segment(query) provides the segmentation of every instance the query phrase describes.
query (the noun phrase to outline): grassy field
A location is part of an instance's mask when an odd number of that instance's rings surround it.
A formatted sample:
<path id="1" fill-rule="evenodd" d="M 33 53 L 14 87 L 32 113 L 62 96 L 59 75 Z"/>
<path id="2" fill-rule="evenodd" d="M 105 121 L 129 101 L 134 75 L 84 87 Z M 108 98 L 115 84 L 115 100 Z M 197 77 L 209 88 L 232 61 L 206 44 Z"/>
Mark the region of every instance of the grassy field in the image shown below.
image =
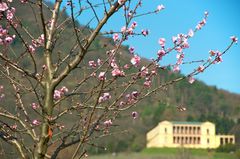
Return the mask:
<path id="1" fill-rule="evenodd" d="M 151 149 L 153 148 L 149 149 L 146 149 L 139 153 L 128 153 L 110 154 L 89 156 L 88 158 L 91 159 L 237 159 L 234 154 L 228 153 L 222 153 L 211 151 L 204 150 L 200 149 L 185 149 L 165 148 L 157 148 Z"/>

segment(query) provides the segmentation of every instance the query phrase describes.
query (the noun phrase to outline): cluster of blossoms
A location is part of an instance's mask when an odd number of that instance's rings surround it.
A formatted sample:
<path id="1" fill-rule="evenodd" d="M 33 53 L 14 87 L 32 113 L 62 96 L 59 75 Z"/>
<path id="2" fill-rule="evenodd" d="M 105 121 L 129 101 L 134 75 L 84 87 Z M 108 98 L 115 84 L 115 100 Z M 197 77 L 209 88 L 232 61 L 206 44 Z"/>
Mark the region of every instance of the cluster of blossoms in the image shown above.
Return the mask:
<path id="1" fill-rule="evenodd" d="M 67 89 L 64 85 L 62 88 L 58 90 L 54 90 L 54 93 L 53 98 L 56 100 L 60 99 L 62 96 L 68 92 L 68 87 Z"/>
<path id="2" fill-rule="evenodd" d="M 4 98 L 5 94 L 2 93 L 4 88 L 3 85 L 0 85 L 0 101 Z"/>
<path id="3" fill-rule="evenodd" d="M 222 58 L 222 53 L 220 51 L 216 50 L 217 51 L 211 50 L 210 49 L 209 54 L 210 56 L 208 62 L 212 62 L 213 64 L 220 63 L 223 61 Z M 200 67 L 199 65 L 196 71 L 200 73 L 204 71 L 205 69 L 204 65 L 200 65 Z M 237 43 L 238 40 L 236 36 L 232 36 L 229 38 L 233 41 L 231 42 Z M 188 82 L 192 84 L 195 80 L 191 75 L 188 77 Z M 213 59 L 215 60 L 211 61 L 212 57 Z"/>
<path id="4" fill-rule="evenodd" d="M 44 40 L 45 42 L 44 38 L 44 34 L 42 34 L 36 39 L 32 40 L 32 45 L 30 45 L 29 44 L 28 49 L 30 53 L 35 53 L 36 48 L 37 48 L 44 45 Z"/>
<path id="5" fill-rule="evenodd" d="M 155 69 L 151 71 L 149 71 L 149 69 L 147 67 L 143 66 L 140 71 L 140 76 L 145 78 L 144 85 L 143 83 L 144 87 L 148 87 L 147 88 L 151 86 L 152 82 L 152 78 L 151 77 L 157 74 Z"/>
<path id="6" fill-rule="evenodd" d="M 11 25 L 15 27 L 15 28 L 17 27 L 17 23 L 15 23 L 13 19 L 14 17 L 14 15 L 16 11 L 16 9 L 12 7 L 9 7 L 7 3 L 3 2 L 0 2 L 0 19 L 1 21 L 5 14 L 6 18 L 6 22 L 5 29 L 3 25 L 0 25 L 0 45 L 4 45 L 6 46 L 12 43 L 16 36 L 14 35 L 10 35 L 8 31 L 11 26 Z M 8 0 L 9 3 L 13 1 L 9 0 Z"/>
<path id="7" fill-rule="evenodd" d="M 110 93 L 106 92 L 107 93 L 103 93 L 103 95 L 99 97 L 99 98 L 98 102 L 101 103 L 110 99 L 111 99 L 111 97 Z"/>
<path id="8" fill-rule="evenodd" d="M 112 120 L 110 119 L 103 122 L 105 123 L 102 124 L 106 125 L 104 126 L 108 128 L 109 127 L 112 125 Z"/>
<path id="9" fill-rule="evenodd" d="M 205 14 L 204 18 L 201 20 L 203 21 L 201 21 L 197 24 L 196 29 L 199 30 L 206 24 L 206 21 L 208 16 L 208 12 L 207 11 L 203 14 Z"/>
<path id="10" fill-rule="evenodd" d="M 214 65 L 216 63 L 221 63 L 223 61 L 222 58 L 222 53 L 218 51 L 216 51 L 211 50 L 209 51 L 210 57 L 209 58 L 210 60 L 213 56 L 214 58 L 214 62 L 213 60 Z"/>
<path id="11" fill-rule="evenodd" d="M 203 72 L 205 68 L 203 65 L 200 65 L 197 69 L 198 72 Z"/>
<path id="12" fill-rule="evenodd" d="M 8 34 L 8 30 L 3 28 L 1 24 L 0 26 L 0 45 L 6 45 L 4 46 L 11 44 L 15 38 L 15 35 L 10 35 Z"/>
<path id="13" fill-rule="evenodd" d="M 101 59 L 97 59 L 97 62 L 93 61 L 95 60 L 90 60 L 88 63 L 91 68 L 96 68 L 98 64 L 99 67 L 100 66 L 104 63 L 103 62 Z"/>
<path id="14" fill-rule="evenodd" d="M 133 35 L 134 33 L 134 28 L 135 30 L 137 26 L 137 22 L 134 21 L 128 29 L 126 26 L 123 26 L 121 29 L 121 33 L 124 35 L 125 39 L 129 39 L 128 38 L 129 35 Z M 119 39 L 119 35 L 118 34 L 114 34 L 113 37 L 114 41 L 120 40 Z"/>
<path id="15" fill-rule="evenodd" d="M 127 93 L 125 97 L 126 99 L 126 104 L 130 104 L 136 102 L 138 97 L 140 94 L 139 92 L 135 91 L 131 92 L 133 93 L 128 94 Z"/>
<path id="16" fill-rule="evenodd" d="M 98 78 L 101 82 L 102 81 L 106 79 L 106 72 L 100 72 L 98 76 Z"/>
<path id="17" fill-rule="evenodd" d="M 120 68 L 116 62 L 116 59 L 114 58 L 110 58 L 110 62 L 109 60 L 111 68 L 113 69 L 111 73 L 113 77 L 121 77 L 125 76 L 125 75 L 124 71 L 120 69 Z"/>
<path id="18" fill-rule="evenodd" d="M 135 55 L 131 58 L 131 61 L 130 61 L 132 64 L 133 65 L 136 67 L 139 66 L 141 58 L 139 56 Z"/>

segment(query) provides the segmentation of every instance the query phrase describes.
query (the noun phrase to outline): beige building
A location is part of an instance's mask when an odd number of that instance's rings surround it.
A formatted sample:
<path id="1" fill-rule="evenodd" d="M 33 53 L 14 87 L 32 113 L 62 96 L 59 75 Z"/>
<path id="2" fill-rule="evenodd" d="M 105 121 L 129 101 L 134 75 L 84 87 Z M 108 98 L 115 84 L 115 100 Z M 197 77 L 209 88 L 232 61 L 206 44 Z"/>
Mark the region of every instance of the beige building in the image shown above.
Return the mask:
<path id="1" fill-rule="evenodd" d="M 148 148 L 153 147 L 176 147 L 197 148 L 216 148 L 222 145 L 230 143 L 234 144 L 235 142 L 235 136 L 233 135 L 216 135 L 216 133 L 215 124 L 214 124 L 210 122 L 192 122 L 170 121 L 162 121 L 154 128 L 147 133 L 147 146 Z"/>

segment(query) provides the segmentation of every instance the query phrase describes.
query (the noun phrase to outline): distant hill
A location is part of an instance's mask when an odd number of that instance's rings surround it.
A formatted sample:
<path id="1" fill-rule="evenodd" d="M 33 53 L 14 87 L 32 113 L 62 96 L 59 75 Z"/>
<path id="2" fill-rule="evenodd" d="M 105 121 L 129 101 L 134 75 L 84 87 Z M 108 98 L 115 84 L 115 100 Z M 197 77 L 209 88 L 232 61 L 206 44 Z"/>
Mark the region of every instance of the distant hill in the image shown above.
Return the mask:
<path id="1" fill-rule="evenodd" d="M 135 107 L 120 115 L 116 125 L 118 125 L 111 130 L 116 134 L 109 137 L 100 139 L 99 143 L 106 146 L 110 152 L 117 151 L 123 151 L 127 150 L 132 151 L 139 151 L 145 147 L 145 136 L 146 132 L 155 126 L 159 122 L 162 120 L 191 121 L 204 121 L 208 120 L 216 123 L 218 133 L 236 133 L 239 139 L 239 126 L 235 126 L 240 124 L 240 95 L 227 92 L 228 91 L 220 90 L 213 86 L 208 86 L 204 83 L 200 81 L 193 82 L 195 84 L 190 84 L 186 81 L 181 82 L 170 86 L 156 95 L 152 96 L 141 102 Z M 41 28 L 38 24 L 39 19 L 37 19 L 25 13 L 33 13 L 29 5 L 24 6 L 16 4 L 19 2 L 14 1 L 19 19 L 24 26 L 27 26 L 31 33 L 37 38 L 41 33 Z M 113 43 L 112 39 L 100 35 L 94 42 L 94 45 L 90 48 L 90 52 L 86 59 L 85 63 L 91 58 L 96 59 L 100 57 L 104 58 L 107 50 L 113 48 Z M 54 52 L 60 56 L 70 49 L 71 45 L 61 44 L 67 40 L 70 44 L 76 42 L 70 38 L 74 33 L 67 26 L 63 31 L 59 41 L 56 45 Z M 160 79 L 154 83 L 156 85 L 167 80 L 182 76 L 181 74 L 172 73 L 171 69 L 159 69 L 158 71 Z M 121 51 L 122 53 L 121 58 L 123 62 L 130 58 L 127 46 L 122 46 Z M 12 44 L 13 50 L 23 51 L 22 46 L 18 39 Z M 132 110 L 137 111 L 140 115 L 138 119 L 132 119 L 130 114 Z M 84 73 L 74 72 L 71 78 L 80 78 Z M 92 30 L 89 27 L 79 25 L 79 27 L 86 27 L 85 31 L 81 34 L 86 35 Z M 187 110 L 182 112 L 178 110 L 177 106 L 181 106 L 186 107 Z M 92 148 L 91 152 L 98 152 L 103 151 L 102 149 Z M 27 69 L 29 66 L 29 60 L 25 59 L 24 65 Z M 62 20 L 68 16 L 65 12 L 61 13 Z M 66 85 L 71 85 L 71 79 L 65 81 Z M 148 59 L 144 59 L 142 63 L 149 63 Z M 37 64 L 43 64 L 43 61 L 39 60 L 38 59 Z M 11 99 L 9 99 L 4 102 L 12 103 Z M 41 50 L 38 50 L 36 54 L 41 54 Z M 0 80 L 0 84 L 4 82 L 1 78 Z M 46 16 L 50 12 L 46 10 Z M 34 6 L 32 9 L 37 12 Z"/>

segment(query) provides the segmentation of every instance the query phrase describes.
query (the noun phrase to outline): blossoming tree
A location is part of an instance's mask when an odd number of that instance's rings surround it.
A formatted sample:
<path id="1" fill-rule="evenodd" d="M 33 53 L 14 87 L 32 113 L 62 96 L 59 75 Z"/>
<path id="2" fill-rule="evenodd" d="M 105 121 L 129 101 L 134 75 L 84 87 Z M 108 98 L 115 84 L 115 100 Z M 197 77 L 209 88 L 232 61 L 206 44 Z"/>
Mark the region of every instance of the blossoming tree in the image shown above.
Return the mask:
<path id="1" fill-rule="evenodd" d="M 184 50 L 189 48 L 188 40 L 207 23 L 208 12 L 204 13 L 203 19 L 197 24 L 195 29 L 191 29 L 185 34 L 179 34 L 172 37 L 172 47 L 168 48 L 164 45 L 166 41 L 163 37 L 159 39 L 159 49 L 156 53 L 156 58 L 143 63 L 140 56 L 135 53 L 134 47 L 128 47 L 128 55 L 123 54 L 122 44 L 130 38 L 137 36 L 148 36 L 149 32 L 146 28 L 140 32 L 136 31 L 138 25 L 134 18 L 141 16 L 146 16 L 162 11 L 165 7 L 161 4 L 151 11 L 143 13 L 137 13 L 138 8 L 145 7 L 141 0 L 134 2 L 130 0 L 76 1 L 68 1 L 56 0 L 53 5 L 40 0 L 20 0 L 16 2 L 9 0 L 0 0 L 0 66 L 0 138 L 15 147 L 20 158 L 56 158 L 61 151 L 76 144 L 72 158 L 80 158 L 87 155 L 86 146 L 103 134 L 108 134 L 119 113 L 132 107 L 145 98 L 164 89 L 168 86 L 185 79 L 190 83 L 194 83 L 194 76 L 202 72 L 213 64 L 222 62 L 222 57 L 237 40 L 236 36 L 232 36 L 229 46 L 223 52 L 211 50 L 209 58 L 205 60 L 188 62 L 184 60 Z M 169 81 L 153 84 L 160 70 L 167 67 L 158 64 L 163 58 L 173 52 L 177 52 L 177 62 L 167 66 L 174 72 L 180 72 L 181 65 L 199 61 L 200 65 L 187 75 Z M 121 28 L 101 34 L 101 30 L 116 12 L 122 12 L 125 25 Z M 93 19 L 97 21 L 96 27 L 90 29 L 86 26 L 79 25 L 77 19 L 87 10 L 91 11 L 93 18 L 89 17 L 89 24 Z M 25 13 L 34 20 L 26 24 L 19 14 L 25 11 L 15 8 L 22 7 L 30 12 Z M 101 46 L 96 47 L 94 43 L 100 35 L 106 42 Z M 106 53 L 100 55 L 92 52 L 101 49 Z M 138 117 L 138 113 L 134 110 L 131 115 L 134 119 Z M 69 17 L 62 16 L 66 9 L 69 13 Z M 54 150 L 49 152 L 49 147 L 54 144 Z M 111 35 L 112 41 L 103 35 Z M 35 31 L 29 27 L 36 26 Z M 71 120 L 67 125 L 65 120 Z"/>

